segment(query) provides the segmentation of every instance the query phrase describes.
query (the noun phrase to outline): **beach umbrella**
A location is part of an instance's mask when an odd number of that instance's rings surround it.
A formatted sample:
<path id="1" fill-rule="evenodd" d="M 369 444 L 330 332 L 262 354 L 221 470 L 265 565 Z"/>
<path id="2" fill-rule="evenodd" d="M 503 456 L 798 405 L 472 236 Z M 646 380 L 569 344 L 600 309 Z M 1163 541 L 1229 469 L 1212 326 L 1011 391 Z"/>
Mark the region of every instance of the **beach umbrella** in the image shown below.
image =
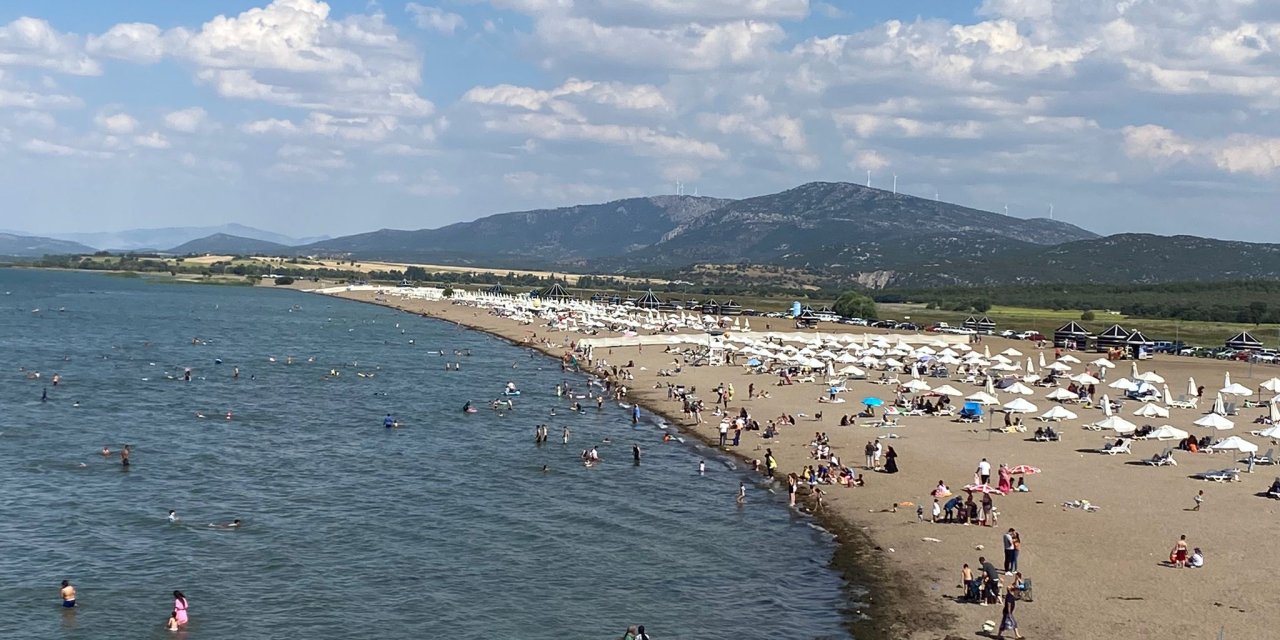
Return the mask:
<path id="1" fill-rule="evenodd" d="M 1134 411 L 1134 415 L 1147 418 L 1153 418 L 1157 417 L 1162 418 L 1169 418 L 1169 410 L 1154 404 L 1145 404 L 1141 407 Z"/>
<path id="2" fill-rule="evenodd" d="M 933 394 L 955 397 L 963 396 L 963 393 L 949 385 L 944 385 L 933 389 Z"/>
<path id="3" fill-rule="evenodd" d="M 1003 409 L 1007 412 L 1012 413 L 1029 413 L 1037 411 L 1037 407 L 1033 404 L 1023 398 L 1017 398 L 1012 401 L 1003 405 Z"/>
<path id="4" fill-rule="evenodd" d="M 1119 416 L 1111 416 L 1091 425 L 1103 429 L 1108 429 L 1113 430 L 1122 435 L 1131 433 L 1137 430 L 1136 425 Z"/>
<path id="5" fill-rule="evenodd" d="M 1046 368 L 1059 373 L 1071 370 L 1071 367 L 1061 361 L 1057 361 L 1048 365 Z"/>
<path id="6" fill-rule="evenodd" d="M 1060 405 L 1055 405 L 1045 413 L 1040 415 L 1040 419 L 1048 421 L 1074 420 L 1079 416 Z"/>
<path id="7" fill-rule="evenodd" d="M 970 484 L 963 487 L 963 490 L 970 493 L 977 492 L 986 494 L 999 493 L 998 489 L 994 488 L 987 484 Z"/>
<path id="8" fill-rule="evenodd" d="M 1270 438 L 1280 438 L 1280 424 L 1276 424 L 1258 432 L 1257 435 Z"/>
<path id="9" fill-rule="evenodd" d="M 1044 352 L 1040 351 L 1038 354 L 1038 363 L 1040 368 L 1042 369 L 1046 367 L 1046 362 Z"/>
<path id="10" fill-rule="evenodd" d="M 1268 403 L 1268 417 L 1272 424 L 1280 424 L 1280 402 L 1274 399 Z"/>
<path id="11" fill-rule="evenodd" d="M 865 371 L 855 366 L 850 365 L 842 368 L 838 372 L 843 375 L 862 376 L 866 376 Z"/>
<path id="12" fill-rule="evenodd" d="M 983 405 L 994 405 L 999 404 L 999 400 L 992 395 L 985 392 L 978 392 L 965 398 L 965 401 L 977 403 Z"/>
<path id="13" fill-rule="evenodd" d="M 1198 426 L 1211 428 L 1217 430 L 1226 430 L 1234 428 L 1234 423 L 1217 413 L 1210 413 L 1197 420 L 1192 423 Z"/>
<path id="14" fill-rule="evenodd" d="M 984 344 L 983 351 L 983 358 L 989 360 L 991 359 L 991 356 L 990 351 L 988 346 Z"/>
<path id="15" fill-rule="evenodd" d="M 1099 368 L 1114 368 L 1115 364 L 1105 358 L 1098 358 L 1091 362 L 1090 364 Z"/>
<path id="16" fill-rule="evenodd" d="M 1220 450 L 1233 450 L 1248 453 L 1258 451 L 1258 445 L 1248 441 L 1238 436 L 1231 436 L 1219 442 L 1210 446 L 1209 449 Z"/>
<path id="17" fill-rule="evenodd" d="M 756 367 L 761 366 L 761 361 L 757 358 L 752 357 L 747 362 L 747 366 Z"/>
<path id="18" fill-rule="evenodd" d="M 1021 395 L 1033 395 L 1034 391 L 1020 382 L 1016 382 L 1002 390 L 1006 392 Z"/>
<path id="19" fill-rule="evenodd" d="M 1138 388 L 1136 384 L 1125 378 L 1120 378 L 1107 385 L 1110 388 L 1125 391 L 1132 391 Z"/>
<path id="20" fill-rule="evenodd" d="M 1280 392 L 1280 378 L 1274 377 L 1259 383 L 1259 388 L 1275 393 Z"/>
<path id="21" fill-rule="evenodd" d="M 1105 416 L 1109 417 L 1113 415 L 1112 407 L 1108 394 L 1103 394 L 1101 401 L 1102 408 Z"/>
<path id="22" fill-rule="evenodd" d="M 929 385 L 923 381 L 918 379 L 914 379 L 904 384 L 903 387 L 911 391 L 926 391 L 930 389 Z"/>
<path id="23" fill-rule="evenodd" d="M 1002 354 L 996 356 L 988 359 L 992 362 L 1008 365 L 1008 364 L 1012 364 L 1012 360 L 1006 357 Z"/>
<path id="24" fill-rule="evenodd" d="M 1168 425 L 1163 425 L 1150 433 L 1147 437 L 1151 439 L 1160 440 L 1184 440 L 1189 436 L 1188 432 L 1176 428 Z"/>
<path id="25" fill-rule="evenodd" d="M 1058 360 L 1065 363 L 1072 364 L 1078 364 L 1082 362 L 1079 359 L 1069 354 L 1067 354 L 1058 359 Z"/>
<path id="26" fill-rule="evenodd" d="M 1016 349 L 1011 347 L 1001 352 L 1001 355 L 1011 357 L 1019 357 L 1024 354 Z"/>
<path id="27" fill-rule="evenodd" d="M 1041 469 L 1040 468 L 1028 465 L 1017 465 L 1008 470 L 1013 475 L 1029 475 L 1041 473 Z"/>
<path id="28" fill-rule="evenodd" d="M 1219 415 L 1225 415 L 1226 413 L 1225 404 L 1221 393 L 1217 393 L 1215 398 L 1212 413 Z"/>
<path id="29" fill-rule="evenodd" d="M 1082 373 L 1067 378 L 1077 383 L 1086 385 L 1093 384 L 1098 384 L 1102 381 L 1093 376 L 1086 373 Z"/>
<path id="30" fill-rule="evenodd" d="M 989 395 L 993 397 L 995 396 L 994 380 L 991 376 L 987 376 L 984 387 L 984 392 Z"/>
<path id="31" fill-rule="evenodd" d="M 867 397 L 862 400 L 862 405 L 870 407 L 878 407 L 883 405 L 884 401 L 878 398 L 874 397 Z"/>
<path id="32" fill-rule="evenodd" d="M 1248 396 L 1253 395 L 1254 392 L 1250 389 L 1238 383 L 1233 383 L 1221 389 L 1221 393 L 1240 396 Z"/>
<path id="33" fill-rule="evenodd" d="M 1147 382 L 1154 384 L 1163 384 L 1166 380 L 1161 376 L 1160 376 L 1153 371 L 1147 371 L 1149 372 L 1144 372 L 1135 377 L 1136 380 Z"/>
<path id="34" fill-rule="evenodd" d="M 1049 399 L 1057 401 L 1076 400 L 1078 399 L 1078 394 L 1072 392 L 1066 389 L 1058 388 L 1051 392 L 1045 396 Z"/>
<path id="35" fill-rule="evenodd" d="M 1197 397 L 1199 392 L 1194 377 L 1188 377 L 1188 384 L 1187 397 Z"/>

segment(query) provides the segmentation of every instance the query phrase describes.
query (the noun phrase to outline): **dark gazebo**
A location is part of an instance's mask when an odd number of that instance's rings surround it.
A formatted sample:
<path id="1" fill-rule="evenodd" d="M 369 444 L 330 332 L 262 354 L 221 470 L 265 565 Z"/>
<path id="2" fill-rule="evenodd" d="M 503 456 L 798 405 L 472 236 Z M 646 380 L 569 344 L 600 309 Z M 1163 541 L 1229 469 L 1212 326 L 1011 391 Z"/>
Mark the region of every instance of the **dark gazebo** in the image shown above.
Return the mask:
<path id="1" fill-rule="evenodd" d="M 702 303 L 702 311 L 704 315 L 720 315 L 720 304 L 713 298 Z"/>
<path id="2" fill-rule="evenodd" d="M 1086 347 L 1087 340 L 1090 336 L 1089 332 L 1080 325 L 1074 321 L 1072 321 L 1055 330 L 1053 337 L 1055 347 L 1061 347 L 1082 350 Z"/>
<path id="3" fill-rule="evenodd" d="M 685 307 L 686 310 L 697 311 L 702 309 L 702 302 L 695 299 L 686 300 Z"/>
<path id="4" fill-rule="evenodd" d="M 1263 343 L 1255 338 L 1248 331 L 1242 331 L 1225 342 L 1225 346 L 1232 349 L 1241 350 L 1256 350 L 1263 348 Z"/>
<path id="5" fill-rule="evenodd" d="M 501 284 L 495 283 L 483 291 L 487 294 L 492 295 L 502 295 L 506 293 L 504 289 Z"/>
<path id="6" fill-rule="evenodd" d="M 741 315 L 742 311 L 742 306 L 732 299 L 720 306 L 720 315 L 733 316 Z"/>
<path id="7" fill-rule="evenodd" d="M 637 307 L 649 309 L 658 309 L 663 305 L 663 301 L 656 296 L 650 288 L 643 296 L 636 300 L 635 304 Z"/>
<path id="8" fill-rule="evenodd" d="M 1118 324 L 1114 324 L 1103 332 L 1097 335 L 1095 343 L 1097 350 L 1101 351 L 1107 349 L 1122 348 L 1126 345 L 1130 332 L 1126 330 Z"/>
<path id="9" fill-rule="evenodd" d="M 1133 357 L 1137 357 L 1142 350 L 1150 351 L 1154 344 L 1154 342 L 1148 339 L 1139 330 L 1133 330 L 1125 340 L 1125 347 Z"/>
<path id="10" fill-rule="evenodd" d="M 567 300 L 573 298 L 561 284 L 557 282 L 537 292 L 536 297 L 543 299 L 561 301 Z"/>

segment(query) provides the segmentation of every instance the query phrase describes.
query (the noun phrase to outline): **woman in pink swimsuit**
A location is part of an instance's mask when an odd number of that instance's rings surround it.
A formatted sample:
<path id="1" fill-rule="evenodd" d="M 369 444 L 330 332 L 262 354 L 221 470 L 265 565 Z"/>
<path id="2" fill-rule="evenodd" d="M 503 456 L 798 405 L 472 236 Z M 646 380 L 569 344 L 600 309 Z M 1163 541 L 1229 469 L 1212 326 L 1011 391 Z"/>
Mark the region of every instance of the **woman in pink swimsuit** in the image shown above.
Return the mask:
<path id="1" fill-rule="evenodd" d="M 173 591 L 174 603 L 174 609 L 178 625 L 185 626 L 188 622 L 188 607 L 187 600 L 181 591 Z"/>

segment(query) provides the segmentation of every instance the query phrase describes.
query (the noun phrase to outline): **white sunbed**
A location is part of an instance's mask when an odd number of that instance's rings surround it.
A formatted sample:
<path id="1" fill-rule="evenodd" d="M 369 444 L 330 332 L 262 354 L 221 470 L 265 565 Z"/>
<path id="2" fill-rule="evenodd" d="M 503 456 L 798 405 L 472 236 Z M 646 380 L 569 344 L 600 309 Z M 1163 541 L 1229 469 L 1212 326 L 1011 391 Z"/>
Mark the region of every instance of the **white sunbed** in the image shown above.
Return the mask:
<path id="1" fill-rule="evenodd" d="M 1098 452 L 1109 455 L 1124 454 L 1131 454 L 1130 444 L 1130 440 L 1124 439 L 1118 444 L 1111 444 L 1098 450 Z"/>
<path id="2" fill-rule="evenodd" d="M 1202 472 L 1194 475 L 1193 477 L 1207 481 L 1223 482 L 1236 481 L 1239 479 L 1239 469 L 1220 469 Z"/>
<path id="3" fill-rule="evenodd" d="M 1171 448 L 1167 448 L 1162 453 L 1154 455 L 1152 458 L 1142 460 L 1143 463 L 1150 466 L 1164 466 L 1168 465 L 1177 466 L 1177 462 L 1173 457 Z"/>
<path id="4" fill-rule="evenodd" d="M 1194 398 L 1189 398 L 1183 395 L 1171 400 L 1167 404 L 1170 408 L 1193 409 L 1197 408 L 1198 403 L 1198 399 Z"/>

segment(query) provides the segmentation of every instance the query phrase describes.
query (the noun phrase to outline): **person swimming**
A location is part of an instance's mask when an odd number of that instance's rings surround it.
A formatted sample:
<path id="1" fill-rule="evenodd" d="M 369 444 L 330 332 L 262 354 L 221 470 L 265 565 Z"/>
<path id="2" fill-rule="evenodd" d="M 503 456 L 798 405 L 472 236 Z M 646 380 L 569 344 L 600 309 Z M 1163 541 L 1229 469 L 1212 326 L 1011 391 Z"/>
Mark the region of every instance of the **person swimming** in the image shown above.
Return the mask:
<path id="1" fill-rule="evenodd" d="M 392 414 L 388 413 L 385 417 L 383 423 L 385 428 L 390 429 L 398 425 Z"/>
<path id="2" fill-rule="evenodd" d="M 235 519 L 231 522 L 227 523 L 210 523 L 208 527 L 219 528 L 224 528 L 228 529 L 239 528 L 242 526 L 242 521 L 239 519 Z"/>
<path id="3" fill-rule="evenodd" d="M 169 510 L 167 518 L 170 523 L 176 523 L 179 521 L 179 517 L 177 515 L 175 510 Z"/>

